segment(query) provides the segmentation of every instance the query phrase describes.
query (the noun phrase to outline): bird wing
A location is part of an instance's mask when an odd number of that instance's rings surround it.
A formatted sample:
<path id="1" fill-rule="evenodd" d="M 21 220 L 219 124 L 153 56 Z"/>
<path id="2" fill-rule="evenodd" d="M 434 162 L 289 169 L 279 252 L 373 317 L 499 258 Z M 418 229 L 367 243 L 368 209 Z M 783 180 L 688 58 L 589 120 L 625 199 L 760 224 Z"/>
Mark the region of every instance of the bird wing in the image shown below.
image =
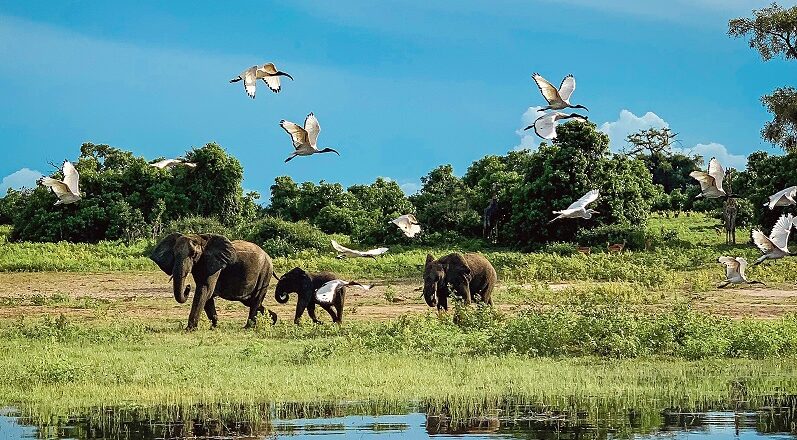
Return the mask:
<path id="1" fill-rule="evenodd" d="M 331 240 L 332 247 L 337 251 L 341 253 L 357 253 L 357 252 L 341 245 L 334 240 Z"/>
<path id="2" fill-rule="evenodd" d="M 356 286 L 361 288 L 366 291 L 371 289 L 374 286 L 372 285 L 367 285 L 352 281 L 347 283 L 347 286 Z"/>
<path id="3" fill-rule="evenodd" d="M 787 215 L 782 215 L 774 225 L 770 234 L 769 238 L 772 243 L 780 249 L 787 252 L 789 235 L 792 228 L 794 219 L 791 213 Z"/>
<path id="4" fill-rule="evenodd" d="M 305 120 L 304 127 L 308 135 L 308 139 L 311 146 L 315 148 L 317 145 L 317 140 L 320 130 L 320 126 L 317 119 L 312 112 L 308 114 Z"/>
<path id="5" fill-rule="evenodd" d="M 537 85 L 541 93 L 548 103 L 551 104 L 562 101 L 562 99 L 556 87 L 546 80 L 539 74 L 536 73 L 531 76 Z"/>
<path id="6" fill-rule="evenodd" d="M 726 273 L 726 279 L 730 279 L 734 277 L 739 271 L 740 262 L 735 258 L 727 256 L 722 256 L 718 258 L 718 262 L 725 265 Z"/>
<path id="7" fill-rule="evenodd" d="M 263 80 L 269 88 L 271 90 L 276 93 L 280 91 L 281 89 L 280 77 L 278 76 L 266 76 L 262 78 Z"/>
<path id="8" fill-rule="evenodd" d="M 243 72 L 241 76 L 243 77 L 245 90 L 248 96 L 255 98 L 256 87 L 257 75 L 256 77 L 257 68 L 254 66 Z"/>
<path id="9" fill-rule="evenodd" d="M 793 186 L 784 189 L 774 194 L 769 197 L 769 203 L 765 203 L 764 206 L 768 206 L 770 210 L 777 206 L 786 206 L 794 203 L 795 193 L 797 193 L 797 186 Z"/>
<path id="10" fill-rule="evenodd" d="M 73 195 L 80 196 L 79 187 L 79 174 L 73 165 L 69 161 L 65 161 L 63 165 L 63 170 L 64 178 L 63 183 L 65 183 L 68 188 Z"/>
<path id="11" fill-rule="evenodd" d="M 585 209 L 587 205 L 595 201 L 599 196 L 599 190 L 591 190 L 579 199 L 571 204 L 565 211 L 574 210 Z"/>
<path id="12" fill-rule="evenodd" d="M 280 126 L 291 136 L 294 148 L 298 150 L 301 146 L 309 146 L 310 144 L 307 131 L 299 125 L 289 121 L 283 120 L 280 122 Z"/>
<path id="13" fill-rule="evenodd" d="M 367 256 L 378 256 L 383 254 L 387 252 L 389 248 L 383 247 L 382 248 L 378 248 L 369 250 L 361 253 L 364 255 Z"/>
<path id="14" fill-rule="evenodd" d="M 165 159 L 151 164 L 151 166 L 162 169 L 165 168 L 178 164 L 181 161 L 174 159 Z"/>
<path id="15" fill-rule="evenodd" d="M 714 178 L 714 185 L 718 190 L 724 194 L 725 192 L 722 186 L 723 180 L 725 175 L 725 171 L 724 169 L 716 158 L 712 158 L 709 163 L 708 170 L 708 175 Z"/>
<path id="16" fill-rule="evenodd" d="M 688 175 L 698 181 L 701 187 L 701 192 L 706 196 L 718 197 L 723 194 L 719 193 L 715 186 L 715 179 L 707 173 L 702 171 L 693 171 Z"/>
<path id="17" fill-rule="evenodd" d="M 411 223 L 409 224 L 419 225 L 419 223 L 415 216 L 412 214 L 406 214 L 404 217 Z"/>
<path id="18" fill-rule="evenodd" d="M 575 77 L 571 74 L 568 74 L 563 80 L 558 91 L 560 98 L 565 101 L 569 101 L 570 98 L 576 87 Z"/>
<path id="19" fill-rule="evenodd" d="M 540 137 L 544 139 L 550 140 L 556 138 L 556 120 L 555 122 L 556 114 L 551 112 L 550 114 L 545 114 L 534 121 L 534 130 L 536 134 Z"/>
<path id="20" fill-rule="evenodd" d="M 59 199 L 73 195 L 72 194 L 70 188 L 63 182 L 53 178 L 49 177 L 43 177 L 41 180 L 41 184 L 45 186 L 50 187 Z"/>
<path id="21" fill-rule="evenodd" d="M 421 226 L 416 224 L 412 224 L 404 230 L 406 236 L 412 238 L 416 235 L 421 232 Z"/>
<path id="22" fill-rule="evenodd" d="M 259 72 L 263 72 L 259 75 L 257 75 L 262 77 L 263 73 L 267 75 L 274 75 L 278 71 L 273 63 L 267 63 L 257 69 Z"/>
<path id="23" fill-rule="evenodd" d="M 752 230 L 751 237 L 754 243 L 763 254 L 768 254 L 772 252 L 776 247 L 774 243 L 764 234 L 759 230 Z"/>
<path id="24" fill-rule="evenodd" d="M 182 165 L 192 168 L 196 168 L 197 166 L 197 164 L 196 163 L 188 162 L 182 162 Z"/>
<path id="25" fill-rule="evenodd" d="M 315 293 L 315 297 L 317 301 L 321 303 L 326 304 L 332 303 L 337 287 L 341 284 L 347 283 L 345 281 L 339 280 L 333 280 L 326 283 L 319 288 Z"/>
<path id="26" fill-rule="evenodd" d="M 747 266 L 747 262 L 745 258 L 741 257 L 737 257 L 736 260 L 738 264 L 738 271 L 741 277 L 745 277 L 744 273 Z"/>

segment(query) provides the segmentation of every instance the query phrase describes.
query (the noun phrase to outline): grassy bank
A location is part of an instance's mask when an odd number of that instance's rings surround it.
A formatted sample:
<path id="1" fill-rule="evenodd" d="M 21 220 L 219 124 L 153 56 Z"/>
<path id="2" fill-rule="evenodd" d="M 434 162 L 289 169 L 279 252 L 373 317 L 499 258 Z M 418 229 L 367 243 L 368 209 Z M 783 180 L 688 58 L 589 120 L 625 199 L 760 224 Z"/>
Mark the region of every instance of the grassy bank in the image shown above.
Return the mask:
<path id="1" fill-rule="evenodd" d="M 348 323 L 344 327 L 282 324 L 244 331 L 231 323 L 213 331 L 182 332 L 183 322 L 146 319 L 123 323 L 97 318 L 91 322 L 70 322 L 62 318 L 42 318 L 0 322 L 0 349 L 5 355 L 0 381 L 1 403 L 17 403 L 29 408 L 68 408 L 128 404 L 137 405 L 215 403 L 303 402 L 364 400 L 390 402 L 416 400 L 473 403 L 513 396 L 531 402 L 575 398 L 622 398 L 631 401 L 660 401 L 689 407 L 703 401 L 730 402 L 735 399 L 758 399 L 777 393 L 797 393 L 797 320 L 790 318 L 765 322 L 724 320 L 693 313 L 676 323 L 677 311 L 654 316 L 619 312 L 603 318 L 595 314 L 556 311 L 485 317 L 486 311 L 467 311 L 440 317 L 430 314 L 383 322 Z"/>

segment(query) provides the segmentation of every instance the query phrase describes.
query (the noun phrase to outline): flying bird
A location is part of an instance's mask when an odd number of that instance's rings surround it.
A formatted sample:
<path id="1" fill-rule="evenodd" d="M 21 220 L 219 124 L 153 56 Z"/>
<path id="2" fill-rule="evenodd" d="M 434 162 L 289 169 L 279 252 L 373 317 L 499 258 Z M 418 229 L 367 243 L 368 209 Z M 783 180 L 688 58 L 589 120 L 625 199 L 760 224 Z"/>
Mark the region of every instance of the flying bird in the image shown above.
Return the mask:
<path id="1" fill-rule="evenodd" d="M 383 247 L 366 251 L 361 251 L 350 249 L 341 245 L 334 240 L 331 240 L 332 247 L 338 252 L 337 258 L 341 259 L 346 258 L 351 258 L 362 257 L 371 258 L 375 259 L 376 257 L 385 253 L 389 250 L 385 247 Z"/>
<path id="2" fill-rule="evenodd" d="M 797 201 L 794 200 L 797 199 L 797 186 L 792 186 L 776 193 L 776 194 L 769 196 L 769 201 L 762 206 L 768 206 L 770 210 L 774 209 L 777 206 L 787 206 L 797 204 Z"/>
<path id="3" fill-rule="evenodd" d="M 64 176 L 64 180 L 59 180 L 49 177 L 43 177 L 40 182 L 44 186 L 51 188 L 59 200 L 54 205 L 74 203 L 82 199 L 79 189 L 79 174 L 72 164 L 68 161 L 64 161 L 62 168 Z"/>
<path id="4" fill-rule="evenodd" d="M 741 257 L 736 257 L 722 256 L 718 258 L 718 262 L 725 265 L 726 279 L 717 288 L 722 288 L 730 284 L 757 284 L 766 285 L 762 282 L 753 280 L 748 280 L 745 275 L 744 272 L 748 264 L 745 258 Z"/>
<path id="5" fill-rule="evenodd" d="M 598 214 L 599 212 L 586 206 L 596 201 L 599 196 L 599 190 L 591 190 L 579 199 L 571 204 L 566 209 L 558 211 L 553 211 L 553 214 L 558 214 L 558 216 L 547 223 L 549 224 L 559 219 L 568 218 L 568 219 L 577 218 L 590 219 L 593 214 Z"/>
<path id="6" fill-rule="evenodd" d="M 416 235 L 421 232 L 421 227 L 419 223 L 413 214 L 406 214 L 390 221 L 401 229 L 405 236 L 412 238 Z"/>
<path id="7" fill-rule="evenodd" d="M 278 93 L 281 89 L 280 76 L 285 76 L 293 80 L 292 76 L 287 73 L 278 70 L 273 63 L 267 63 L 261 66 L 253 66 L 245 70 L 238 76 L 230 80 L 230 84 L 243 80 L 245 90 L 248 96 L 255 99 L 256 85 L 258 79 L 262 79 L 273 92 Z"/>
<path id="8" fill-rule="evenodd" d="M 352 286 L 357 286 L 366 291 L 371 289 L 374 285 L 366 285 L 353 281 L 351 282 L 343 280 L 337 279 L 328 282 L 321 286 L 315 293 L 316 301 L 321 304 L 332 304 L 336 295 L 339 295 L 345 287 Z"/>
<path id="9" fill-rule="evenodd" d="M 769 237 L 765 235 L 759 230 L 752 230 L 751 235 L 753 241 L 763 255 L 754 262 L 753 266 L 757 265 L 768 259 L 778 259 L 795 254 L 789 252 L 788 247 L 788 241 L 791 230 L 794 226 L 795 219 L 792 214 L 784 214 L 778 220 L 773 227 Z"/>
<path id="10" fill-rule="evenodd" d="M 186 166 L 192 168 L 196 168 L 197 164 L 195 163 L 189 162 L 179 159 L 165 159 L 160 161 L 150 164 L 152 166 L 159 169 L 172 168 L 179 165 Z"/>
<path id="11" fill-rule="evenodd" d="M 547 140 L 555 139 L 557 136 L 556 128 L 558 120 L 573 118 L 582 122 L 587 121 L 587 117 L 575 113 L 567 114 L 559 112 L 554 112 L 545 114 L 536 119 L 533 124 L 523 129 L 528 130 L 533 128 L 535 133 L 540 137 Z"/>
<path id="12" fill-rule="evenodd" d="M 573 105 L 569 101 L 576 87 L 575 78 L 571 75 L 567 75 L 563 80 L 559 89 L 558 89 L 540 75 L 536 72 L 532 76 L 541 93 L 549 104 L 541 110 L 561 110 L 567 108 L 581 108 L 589 111 L 584 105 Z"/>
<path id="13" fill-rule="evenodd" d="M 285 162 L 292 160 L 295 156 L 307 156 L 319 153 L 333 152 L 339 155 L 336 150 L 329 148 L 318 150 L 317 145 L 317 140 L 320 130 L 320 126 L 317 119 L 312 112 L 305 119 L 304 127 L 289 121 L 281 120 L 280 125 L 291 137 L 295 152 L 288 157 Z"/>
<path id="14" fill-rule="evenodd" d="M 707 172 L 699 171 L 692 171 L 689 175 L 698 181 L 701 187 L 701 193 L 697 197 L 716 198 L 726 197 L 727 195 L 722 185 L 725 174 L 725 170 L 716 158 L 712 157 L 709 163 Z"/>

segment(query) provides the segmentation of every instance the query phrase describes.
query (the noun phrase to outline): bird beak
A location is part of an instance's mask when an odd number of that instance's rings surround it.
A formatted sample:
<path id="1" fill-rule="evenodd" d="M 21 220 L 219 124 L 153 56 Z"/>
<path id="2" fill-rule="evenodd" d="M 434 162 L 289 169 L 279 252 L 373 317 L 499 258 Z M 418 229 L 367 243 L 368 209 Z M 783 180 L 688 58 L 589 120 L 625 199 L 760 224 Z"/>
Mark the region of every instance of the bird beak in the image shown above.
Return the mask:
<path id="1" fill-rule="evenodd" d="M 291 80 L 295 80 L 294 79 L 290 74 L 283 72 L 281 72 L 281 71 L 276 74 L 278 75 L 285 76 L 291 79 Z"/>
<path id="2" fill-rule="evenodd" d="M 526 131 L 524 130 L 528 130 L 534 127 L 533 126 L 533 125 L 531 125 L 526 127 L 522 130 Z"/>

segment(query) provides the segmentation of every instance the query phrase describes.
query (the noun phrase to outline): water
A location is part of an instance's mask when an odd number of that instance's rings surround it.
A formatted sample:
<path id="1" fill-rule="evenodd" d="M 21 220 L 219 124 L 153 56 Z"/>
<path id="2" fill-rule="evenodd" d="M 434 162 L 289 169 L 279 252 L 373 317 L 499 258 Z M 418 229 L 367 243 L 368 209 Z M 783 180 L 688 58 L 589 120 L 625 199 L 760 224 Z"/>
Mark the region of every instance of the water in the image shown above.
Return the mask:
<path id="1" fill-rule="evenodd" d="M 445 416 L 414 411 L 395 415 L 334 415 L 334 413 L 346 413 L 346 409 L 327 409 L 317 412 L 332 414 L 322 417 L 270 418 L 240 419 L 241 415 L 211 416 L 209 412 L 195 409 L 97 409 L 84 414 L 65 417 L 23 415 L 17 410 L 7 408 L 0 410 L 0 439 L 127 439 L 134 440 L 175 438 L 260 439 L 286 438 L 299 439 L 367 439 L 372 438 L 403 439 L 450 438 L 466 436 L 470 439 L 519 438 L 526 439 L 739 439 L 797 439 L 793 410 L 766 410 L 741 412 L 669 413 L 627 410 L 594 418 L 585 411 L 568 412 L 513 410 L 511 417 L 496 410 L 493 415 L 454 420 Z"/>

